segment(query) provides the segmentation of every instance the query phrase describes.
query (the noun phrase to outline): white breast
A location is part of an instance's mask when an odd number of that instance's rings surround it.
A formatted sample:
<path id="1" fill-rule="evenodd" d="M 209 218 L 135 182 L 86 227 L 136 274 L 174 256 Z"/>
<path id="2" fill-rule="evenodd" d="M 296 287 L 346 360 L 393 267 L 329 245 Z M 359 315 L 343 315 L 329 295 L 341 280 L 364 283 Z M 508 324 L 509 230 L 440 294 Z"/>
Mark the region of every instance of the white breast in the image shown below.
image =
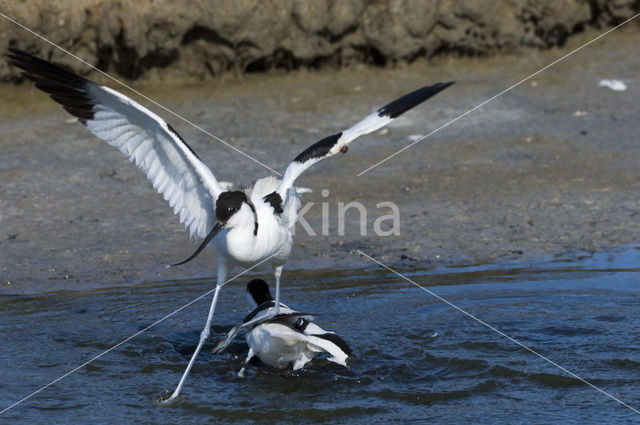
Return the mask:
<path id="1" fill-rule="evenodd" d="M 225 238 L 225 242 L 224 246 L 229 255 L 237 262 L 246 266 L 250 266 L 271 256 L 278 253 L 269 263 L 283 264 L 290 254 L 292 246 L 292 236 L 289 228 L 283 225 L 280 219 L 274 215 L 272 211 L 262 211 L 258 210 L 258 232 L 255 236 L 253 226 L 246 226 L 230 229 L 226 234 L 221 236 Z"/>

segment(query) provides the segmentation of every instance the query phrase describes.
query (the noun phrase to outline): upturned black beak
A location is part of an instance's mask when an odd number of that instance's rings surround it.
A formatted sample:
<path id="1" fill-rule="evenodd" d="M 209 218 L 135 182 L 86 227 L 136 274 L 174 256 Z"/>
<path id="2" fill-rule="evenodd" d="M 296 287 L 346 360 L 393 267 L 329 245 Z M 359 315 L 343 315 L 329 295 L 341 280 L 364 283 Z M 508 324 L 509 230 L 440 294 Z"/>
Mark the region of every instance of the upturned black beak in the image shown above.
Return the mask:
<path id="1" fill-rule="evenodd" d="M 224 227 L 226 225 L 217 222 L 213 228 L 209 233 L 204 240 L 197 249 L 190 257 L 183 261 L 170 265 L 171 267 L 176 266 L 182 265 L 190 261 L 195 258 Z"/>

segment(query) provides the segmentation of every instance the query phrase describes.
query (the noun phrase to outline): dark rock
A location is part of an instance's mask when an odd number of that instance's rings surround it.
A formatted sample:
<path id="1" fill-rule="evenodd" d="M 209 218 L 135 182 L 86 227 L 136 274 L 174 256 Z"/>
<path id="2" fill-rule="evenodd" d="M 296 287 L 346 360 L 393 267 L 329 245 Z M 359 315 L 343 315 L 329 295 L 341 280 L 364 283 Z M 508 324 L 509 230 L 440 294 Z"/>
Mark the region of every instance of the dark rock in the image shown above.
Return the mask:
<path id="1" fill-rule="evenodd" d="M 524 47 L 549 47 L 564 44 L 567 38 L 589 26 L 604 27 L 617 24 L 633 15 L 638 6 L 637 0 L 606 1 L 552 0 L 529 1 L 525 0 L 472 2 L 465 0 L 431 0 L 329 1 L 281 0 L 266 2 L 257 0 L 172 2 L 168 0 L 126 1 L 89 0 L 51 4 L 44 0 L 26 2 L 8 2 L 2 12 L 101 69 L 132 79 L 159 75 L 163 78 L 203 78 L 231 71 L 264 71 L 274 68 L 345 66 L 359 62 L 383 65 L 450 52 L 473 55 L 518 51 Z M 0 50 L 6 51 L 9 46 L 21 48 L 45 58 L 61 62 L 82 73 L 89 73 L 86 65 L 32 35 L 3 17 L 0 21 Z M 17 79 L 18 73 L 1 57 L 0 62 L 0 80 Z"/>

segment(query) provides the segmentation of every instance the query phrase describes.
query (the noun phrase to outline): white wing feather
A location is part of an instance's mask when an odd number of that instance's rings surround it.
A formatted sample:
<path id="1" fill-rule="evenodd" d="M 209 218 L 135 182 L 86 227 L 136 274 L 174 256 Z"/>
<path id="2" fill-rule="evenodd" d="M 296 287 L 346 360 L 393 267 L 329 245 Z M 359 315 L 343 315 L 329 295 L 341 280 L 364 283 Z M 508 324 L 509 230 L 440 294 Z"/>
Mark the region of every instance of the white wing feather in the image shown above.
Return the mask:
<path id="1" fill-rule="evenodd" d="M 209 169 L 170 126 L 156 114 L 124 95 L 107 87 L 101 86 L 68 70 L 19 50 L 10 48 L 8 57 L 11 64 L 22 69 L 25 77 L 33 81 L 37 87 L 47 93 L 70 113 L 76 116 L 94 134 L 118 149 L 143 170 L 157 191 L 162 194 L 193 236 L 205 237 L 215 221 L 215 202 L 223 189 Z"/>
<path id="2" fill-rule="evenodd" d="M 157 115 L 131 99 L 109 88 L 91 83 L 87 90 L 96 101 L 93 119 L 85 121 L 87 128 L 97 136 L 117 148 L 143 171 L 156 189 L 170 205 L 181 221 L 189 230 L 191 236 L 204 237 L 215 222 L 215 201 L 223 189 L 209 168 L 205 165 L 168 124 Z"/>
<path id="3" fill-rule="evenodd" d="M 292 187 L 296 179 L 307 169 L 316 163 L 324 159 L 346 151 L 350 143 L 358 137 L 371 133 L 387 125 L 397 117 L 448 87 L 454 83 L 440 83 L 430 86 L 426 86 L 405 95 L 380 108 L 349 128 L 339 133 L 325 138 L 306 149 L 288 165 L 277 192 L 284 201 L 289 187 Z"/>
<path id="4" fill-rule="evenodd" d="M 393 120 L 387 116 L 380 117 L 377 112 L 374 112 L 350 128 L 342 132 L 329 152 L 322 156 L 310 158 L 302 162 L 294 161 L 289 164 L 286 170 L 281 183 L 277 191 L 282 199 L 286 199 L 288 189 L 292 187 L 299 175 L 316 163 L 324 159 L 335 155 L 357 138 L 361 136 L 376 131 L 386 125 Z"/>

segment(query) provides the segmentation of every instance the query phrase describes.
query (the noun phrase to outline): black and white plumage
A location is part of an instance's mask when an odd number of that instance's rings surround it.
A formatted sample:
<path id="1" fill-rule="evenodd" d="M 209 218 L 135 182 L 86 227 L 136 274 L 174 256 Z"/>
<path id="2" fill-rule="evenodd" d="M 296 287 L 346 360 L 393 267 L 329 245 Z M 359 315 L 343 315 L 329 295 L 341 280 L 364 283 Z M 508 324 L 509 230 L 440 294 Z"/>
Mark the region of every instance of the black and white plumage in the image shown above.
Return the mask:
<path id="1" fill-rule="evenodd" d="M 252 267 L 261 262 L 263 267 L 271 267 L 276 281 L 275 305 L 261 321 L 279 314 L 279 285 L 283 266 L 292 250 L 292 229 L 300 202 L 294 184 L 299 175 L 318 161 L 346 151 L 350 143 L 359 136 L 378 130 L 406 111 L 427 100 L 453 83 L 440 83 L 418 89 L 379 109 L 348 129 L 319 141 L 298 155 L 286 168 L 282 181 L 272 177 L 260 178 L 248 191 L 230 191 L 217 181 L 216 177 L 172 127 L 156 114 L 121 93 L 95 83 L 61 67 L 16 49 L 10 49 L 9 62 L 22 70 L 24 75 L 76 117 L 94 134 L 120 150 L 144 172 L 155 188 L 169 203 L 192 236 L 205 238 L 191 257 L 179 264 L 189 261 L 213 240 L 218 256 L 216 287 L 205 326 L 201 334 L 199 343 L 176 389 L 169 400 L 178 396 L 190 370 L 209 333 L 221 286 L 227 281 L 228 273 L 235 266 Z"/>
<path id="2" fill-rule="evenodd" d="M 224 191 L 208 167 L 202 163 L 196 154 L 162 118 L 131 99 L 105 86 L 101 86 L 58 66 L 11 48 L 10 62 L 24 71 L 22 75 L 35 82 L 35 86 L 46 92 L 67 111 L 78 118 L 92 133 L 118 149 L 132 162 L 142 169 L 155 188 L 168 202 L 192 236 L 204 237 L 215 223 L 214 201 Z"/>
<path id="3" fill-rule="evenodd" d="M 291 367 L 294 371 L 303 368 L 309 361 L 326 352 L 329 356 L 327 360 L 346 367 L 347 361 L 352 351 L 344 340 L 333 332 L 327 332 L 313 322 L 313 317 L 305 313 L 301 313 L 291 309 L 285 305 L 281 303 L 280 314 L 261 323 L 254 325 L 246 330 L 246 340 L 250 349 L 244 364 L 246 365 L 254 356 L 258 357 L 264 364 L 279 368 Z M 264 280 L 254 279 L 247 286 L 247 291 L 255 308 L 242 322 L 247 323 L 266 314 L 268 310 L 274 306 L 274 301 L 271 295 L 268 284 Z M 244 366 L 240 373 L 244 373 Z"/>
<path id="4" fill-rule="evenodd" d="M 359 137 L 376 131 L 390 123 L 394 119 L 410 109 L 416 106 L 450 86 L 454 82 L 446 82 L 424 87 L 407 94 L 384 106 L 375 111 L 353 126 L 343 131 L 327 137 L 312 145 L 296 157 L 287 167 L 281 183 L 277 192 L 284 199 L 287 191 L 304 171 L 316 163 L 324 159 L 340 153 L 346 153 L 351 142 Z"/>

